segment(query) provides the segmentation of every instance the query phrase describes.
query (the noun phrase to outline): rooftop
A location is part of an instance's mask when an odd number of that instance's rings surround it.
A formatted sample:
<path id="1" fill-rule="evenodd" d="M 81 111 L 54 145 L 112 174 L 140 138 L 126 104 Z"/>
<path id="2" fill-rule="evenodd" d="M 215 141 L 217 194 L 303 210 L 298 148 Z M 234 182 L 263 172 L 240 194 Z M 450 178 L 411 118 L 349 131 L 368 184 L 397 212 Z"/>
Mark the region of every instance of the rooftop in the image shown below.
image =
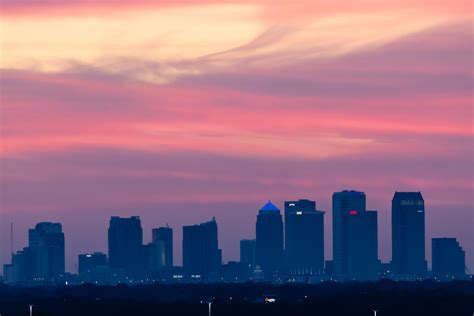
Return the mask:
<path id="1" fill-rule="evenodd" d="M 268 212 L 271 211 L 275 211 L 279 212 L 281 210 L 277 207 L 269 200 L 264 206 L 260 208 L 260 211 Z"/>

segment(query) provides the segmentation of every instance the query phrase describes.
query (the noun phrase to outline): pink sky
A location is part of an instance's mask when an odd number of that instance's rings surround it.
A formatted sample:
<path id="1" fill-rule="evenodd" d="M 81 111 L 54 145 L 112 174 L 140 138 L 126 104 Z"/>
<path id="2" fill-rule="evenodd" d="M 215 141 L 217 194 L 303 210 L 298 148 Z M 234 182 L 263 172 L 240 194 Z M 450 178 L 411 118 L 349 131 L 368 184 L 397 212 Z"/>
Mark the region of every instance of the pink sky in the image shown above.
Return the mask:
<path id="1" fill-rule="evenodd" d="M 147 240 L 151 228 L 168 223 L 174 227 L 177 263 L 181 260 L 181 226 L 200 222 L 216 215 L 224 260 L 237 260 L 239 239 L 254 237 L 254 223 L 258 208 L 270 198 L 281 206 L 284 199 L 311 198 L 326 212 L 326 257 L 331 258 L 331 193 L 337 190 L 354 189 L 366 191 L 368 208 L 379 210 L 379 250 L 382 261 L 390 261 L 390 202 L 394 191 L 421 190 L 426 200 L 428 256 L 431 237 L 456 236 L 466 250 L 469 269 L 474 272 L 473 85 L 472 5 L 470 1 L 300 1 L 293 5 L 286 1 L 157 1 L 98 0 L 70 2 L 54 0 L 2 1 L 0 19 L 0 93 L 1 146 L 0 263 L 9 261 L 9 226 L 12 221 L 16 224 L 15 249 L 26 246 L 27 228 L 46 220 L 63 222 L 67 240 L 68 270 L 73 271 L 77 253 L 106 249 L 106 231 L 109 215 L 141 215 Z"/>

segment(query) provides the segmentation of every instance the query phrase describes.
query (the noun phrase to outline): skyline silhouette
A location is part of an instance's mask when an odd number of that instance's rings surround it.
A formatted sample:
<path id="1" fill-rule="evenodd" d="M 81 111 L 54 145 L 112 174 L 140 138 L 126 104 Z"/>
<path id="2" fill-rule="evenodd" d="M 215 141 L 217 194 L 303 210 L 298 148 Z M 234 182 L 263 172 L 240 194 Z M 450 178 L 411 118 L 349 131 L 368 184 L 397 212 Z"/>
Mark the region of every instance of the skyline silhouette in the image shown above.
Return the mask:
<path id="1" fill-rule="evenodd" d="M 288 278 L 298 282 L 320 282 L 324 280 L 375 280 L 381 278 L 410 279 L 440 277 L 439 272 L 457 268 L 451 273 L 457 277 L 470 272 L 466 265 L 465 252 L 454 236 L 440 236 L 427 240 L 425 234 L 425 202 L 420 192 L 395 192 L 392 201 L 392 257 L 389 262 L 383 262 L 378 255 L 378 235 L 377 210 L 366 211 L 366 196 L 364 192 L 344 190 L 333 194 L 332 222 L 333 230 L 333 258 L 324 258 L 324 212 L 317 210 L 315 201 L 304 199 L 285 202 L 283 217 L 278 207 L 269 200 L 257 213 L 256 222 L 255 240 L 251 251 L 248 237 L 240 239 L 240 261 L 225 262 L 222 258 L 222 249 L 219 245 L 218 225 L 214 217 L 209 222 L 183 227 L 182 248 L 178 249 L 172 226 L 153 228 L 151 242 L 144 240 L 140 216 L 123 217 L 111 216 L 108 232 L 108 254 L 104 255 L 97 249 L 89 254 L 77 254 L 79 267 L 75 261 L 75 271 L 65 271 L 65 237 L 60 223 L 38 223 L 35 229 L 29 229 L 29 246 L 20 252 L 16 252 L 12 264 L 3 266 L 6 280 L 40 280 L 58 282 L 59 277 L 65 280 L 65 272 L 77 273 L 84 269 L 81 264 L 90 265 L 99 261 L 101 279 L 108 273 L 122 275 L 118 280 L 130 279 L 151 282 L 159 271 L 167 271 L 162 281 L 203 282 L 218 282 L 226 279 L 241 282 L 248 280 L 275 282 L 284 282 Z M 426 243 L 432 244 L 432 249 L 438 251 L 429 274 L 425 248 Z M 182 265 L 173 261 L 173 251 L 183 253 Z M 22 266 L 24 261 L 39 262 L 37 267 Z M 106 272 L 103 260 L 107 259 L 106 266 L 116 272 Z M 442 258 L 447 254 L 452 257 L 452 263 Z M 20 272 L 23 277 L 13 277 Z"/>

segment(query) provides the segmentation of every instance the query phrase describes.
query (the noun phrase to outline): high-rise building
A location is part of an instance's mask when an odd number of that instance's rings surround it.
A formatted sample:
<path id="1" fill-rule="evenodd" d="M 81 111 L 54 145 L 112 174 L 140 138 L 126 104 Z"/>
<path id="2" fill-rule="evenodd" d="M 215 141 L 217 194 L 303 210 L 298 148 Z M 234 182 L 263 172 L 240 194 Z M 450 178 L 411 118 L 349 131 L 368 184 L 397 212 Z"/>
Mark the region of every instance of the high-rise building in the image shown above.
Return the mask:
<path id="1" fill-rule="evenodd" d="M 256 225 L 256 264 L 260 266 L 263 271 L 265 281 L 272 281 L 275 273 L 282 267 L 284 254 L 283 249 L 283 223 L 280 211 L 271 201 L 268 201 L 258 212 Z"/>
<path id="2" fill-rule="evenodd" d="M 295 275 L 320 274 L 324 274 L 324 212 L 316 210 L 316 202 L 304 199 L 294 201 L 285 201 L 285 262 L 290 274 Z"/>
<path id="3" fill-rule="evenodd" d="M 34 229 L 29 229 L 29 248 L 34 253 L 35 261 L 35 267 L 34 269 L 35 279 L 47 281 L 57 281 L 61 275 L 63 275 L 65 271 L 65 239 L 61 224 L 59 223 L 42 222 L 37 224 Z"/>
<path id="4" fill-rule="evenodd" d="M 392 270 L 396 276 L 405 278 L 422 277 L 426 276 L 427 266 L 425 255 L 425 207 L 424 200 L 420 192 L 395 192 L 392 202 Z"/>
<path id="5" fill-rule="evenodd" d="M 465 253 L 456 238 L 432 238 L 432 272 L 435 277 L 442 280 L 463 279 L 466 277 L 465 270 Z"/>
<path id="6" fill-rule="evenodd" d="M 377 211 L 366 211 L 366 198 L 365 193 L 361 192 L 344 190 L 333 194 L 333 271 L 334 277 L 341 280 L 372 280 L 377 278 L 378 270 L 377 218 Z"/>
<path id="7" fill-rule="evenodd" d="M 255 264 L 256 241 L 255 239 L 251 240 L 247 239 L 244 239 L 240 241 L 240 262 L 249 266 L 253 267 Z"/>
<path id="8" fill-rule="evenodd" d="M 106 254 L 99 252 L 93 252 L 95 253 L 80 254 L 78 257 L 78 271 L 79 275 L 82 275 L 86 273 L 91 273 L 96 267 L 101 266 L 106 266 L 107 264 L 107 258 Z"/>
<path id="9" fill-rule="evenodd" d="M 124 269 L 125 273 L 130 276 L 137 276 L 142 272 L 144 267 L 143 256 L 143 233 L 139 216 L 134 216 L 129 218 L 111 217 L 108 232 L 108 246 L 109 264 L 111 268 L 120 269 Z"/>
<path id="10" fill-rule="evenodd" d="M 152 230 L 152 243 L 163 242 L 164 252 L 164 267 L 169 268 L 173 267 L 173 232 L 172 228 L 168 227 L 162 227 L 156 228 Z"/>
<path id="11" fill-rule="evenodd" d="M 211 221 L 199 224 L 200 225 L 183 226 L 183 268 L 186 274 L 190 277 L 200 279 L 205 282 L 216 281 L 218 277 L 219 270 L 221 263 L 221 252 L 218 246 L 218 227 L 214 217 Z"/>

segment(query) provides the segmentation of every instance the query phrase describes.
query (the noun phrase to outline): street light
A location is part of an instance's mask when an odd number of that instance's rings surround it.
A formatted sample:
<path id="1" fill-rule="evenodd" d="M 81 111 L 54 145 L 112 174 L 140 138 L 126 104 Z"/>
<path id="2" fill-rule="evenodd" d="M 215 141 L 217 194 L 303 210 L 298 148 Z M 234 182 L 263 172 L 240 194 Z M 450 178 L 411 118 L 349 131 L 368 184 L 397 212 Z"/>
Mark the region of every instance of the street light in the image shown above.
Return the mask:
<path id="1" fill-rule="evenodd" d="M 377 316 L 377 310 L 373 310 L 374 314 L 374 316 Z"/>
<path id="2" fill-rule="evenodd" d="M 210 302 L 212 301 L 208 302 L 209 312 L 209 316 L 211 316 L 211 308 L 212 302 Z"/>
<path id="3" fill-rule="evenodd" d="M 33 316 L 33 305 L 27 305 L 29 306 L 29 310 L 30 316 Z"/>

